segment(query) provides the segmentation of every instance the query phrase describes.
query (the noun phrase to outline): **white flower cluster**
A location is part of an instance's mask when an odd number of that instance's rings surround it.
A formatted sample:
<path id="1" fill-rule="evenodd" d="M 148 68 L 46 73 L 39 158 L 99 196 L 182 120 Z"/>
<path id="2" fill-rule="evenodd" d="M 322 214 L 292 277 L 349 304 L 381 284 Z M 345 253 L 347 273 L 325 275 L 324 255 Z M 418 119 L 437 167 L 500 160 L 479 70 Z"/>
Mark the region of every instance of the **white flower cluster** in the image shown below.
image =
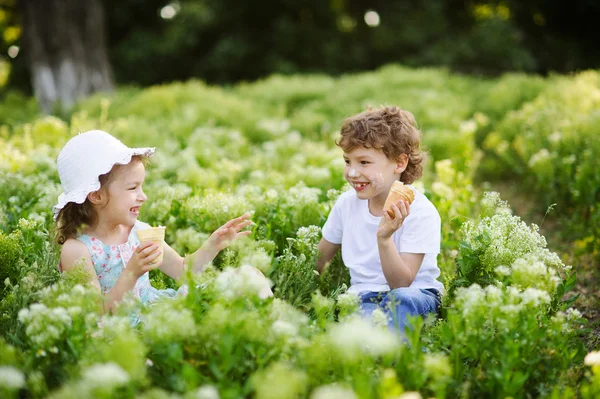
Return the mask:
<path id="1" fill-rule="evenodd" d="M 240 263 L 243 264 L 252 266 L 263 272 L 266 272 L 270 269 L 272 261 L 272 257 L 262 248 L 259 247 L 248 254 L 242 257 Z"/>
<path id="2" fill-rule="evenodd" d="M 313 391 L 309 399 L 358 399 L 358 397 L 353 390 L 341 386 L 337 384 L 330 384 L 328 385 L 320 386 Z"/>
<path id="3" fill-rule="evenodd" d="M 317 188 L 313 188 L 307 187 L 301 182 L 294 186 L 289 189 L 289 194 L 287 197 L 287 206 L 297 208 L 308 207 L 312 206 L 317 207 L 319 203 L 319 197 L 321 190 Z"/>
<path id="4" fill-rule="evenodd" d="M 520 271 L 525 267 L 522 262 L 515 264 L 524 283 L 529 283 L 536 273 L 546 275 L 544 280 L 546 288 L 551 288 L 557 284 L 556 275 L 556 270 L 565 270 L 566 268 L 556 253 L 550 252 L 546 247 L 547 243 L 544 237 L 538 233 L 538 229 L 536 225 L 527 226 L 519 217 L 504 213 L 500 213 L 489 217 L 485 217 L 477 223 L 470 221 L 466 222 L 462 228 L 464 239 L 479 256 L 482 266 L 486 269 L 504 275 L 509 274 L 505 268 L 498 269 L 499 266 L 513 265 L 517 259 L 522 258 L 530 264 L 534 262 L 541 262 L 547 269 L 542 268 L 536 263 L 536 269 L 526 273 Z"/>
<path id="5" fill-rule="evenodd" d="M 340 315 L 345 316 L 351 315 L 357 311 L 359 307 L 359 302 L 360 302 L 359 298 L 356 294 L 347 292 L 342 294 L 341 294 L 336 298 L 338 307 L 340 310 Z"/>
<path id="6" fill-rule="evenodd" d="M 442 198 L 446 200 L 451 201 L 453 200 L 455 195 L 454 192 L 451 187 L 442 182 L 438 181 L 434 181 L 431 186 L 431 190 L 437 195 Z"/>
<path id="7" fill-rule="evenodd" d="M 311 298 L 311 304 L 313 308 L 317 315 L 325 315 L 330 313 L 334 311 L 335 301 L 332 299 L 321 294 L 319 290 L 315 291 Z"/>
<path id="8" fill-rule="evenodd" d="M 254 374 L 252 378 L 256 393 L 254 397 L 257 399 L 271 399 L 294 398 L 303 397 L 308 381 L 306 372 L 295 368 L 290 363 L 279 361 L 273 363 Z"/>
<path id="9" fill-rule="evenodd" d="M 198 399 L 220 399 L 220 396 L 218 391 L 217 388 L 211 385 L 204 385 L 198 388 L 193 396 L 193 398 Z"/>
<path id="10" fill-rule="evenodd" d="M 456 308 L 461 314 L 468 329 L 467 334 L 476 334 L 478 326 L 484 323 L 494 323 L 498 328 L 507 329 L 513 328 L 521 316 L 526 315 L 530 316 L 542 313 L 551 302 L 550 295 L 545 291 L 534 288 L 528 288 L 521 292 L 515 287 L 501 287 L 490 285 L 483 288 L 476 283 L 469 287 L 457 289 L 455 304 Z"/>
<path id="11" fill-rule="evenodd" d="M 276 298 L 271 302 L 269 318 L 273 321 L 272 327 L 271 327 L 276 336 L 280 337 L 293 338 L 297 337 L 300 329 L 308 325 L 309 318 L 306 314 L 298 310 L 288 303 L 280 299 Z"/>
<path id="12" fill-rule="evenodd" d="M 481 201 L 481 214 L 488 217 L 492 216 L 496 214 L 510 214 L 511 212 L 510 208 L 507 201 L 502 200 L 498 192 L 485 192 Z"/>
<path id="13" fill-rule="evenodd" d="M 190 310 L 185 308 L 179 309 L 164 301 L 152 306 L 149 314 L 145 315 L 142 325 L 145 339 L 151 342 L 171 342 L 183 340 L 194 335 L 196 330 L 193 315 Z"/>
<path id="14" fill-rule="evenodd" d="M 449 358 L 445 354 L 439 353 L 431 353 L 429 354 L 425 354 L 424 359 L 424 366 L 428 373 L 435 378 L 440 378 L 446 376 L 450 376 L 452 373 L 452 367 L 450 363 Z"/>
<path id="15" fill-rule="evenodd" d="M 522 289 L 530 287 L 533 287 L 541 289 L 549 293 L 553 293 L 560 282 L 560 280 L 555 269 L 549 267 L 541 261 L 533 259 L 529 256 L 526 258 L 520 258 L 516 260 L 511 267 L 511 271 L 510 273 L 512 285 Z"/>
<path id="16" fill-rule="evenodd" d="M 559 331 L 563 334 L 568 334 L 573 332 L 573 328 L 576 323 L 579 323 L 582 316 L 581 312 L 578 309 L 570 308 L 565 311 L 560 311 L 555 314 L 551 319 L 554 324 L 556 331 Z"/>
<path id="17" fill-rule="evenodd" d="M 542 148 L 536 153 L 531 156 L 528 162 L 528 166 L 535 170 L 542 168 L 548 168 L 552 171 L 552 160 L 556 157 L 555 153 L 551 154 L 546 148 Z"/>
<path id="18" fill-rule="evenodd" d="M 584 364 L 588 366 L 600 366 L 600 351 L 591 351 L 585 356 L 584 360 Z"/>
<path id="19" fill-rule="evenodd" d="M 25 378 L 23 373 L 19 370 L 14 367 L 10 366 L 0 366 L 0 388 L 5 388 L 9 390 L 16 390 L 21 388 L 25 386 Z"/>
<path id="20" fill-rule="evenodd" d="M 371 316 L 371 321 L 375 326 L 384 327 L 388 325 L 388 324 L 391 320 L 382 308 L 377 307 L 372 313 Z"/>
<path id="21" fill-rule="evenodd" d="M 28 308 L 21 309 L 18 314 L 19 321 L 23 323 L 26 327 L 25 333 L 31 341 L 39 348 L 49 348 L 59 341 L 72 326 L 72 318 L 68 311 L 64 307 L 48 308 L 45 304 L 33 304 Z"/>
<path id="22" fill-rule="evenodd" d="M 331 327 L 327 334 L 330 343 L 333 349 L 335 349 L 340 357 L 349 360 L 356 360 L 366 355 L 375 357 L 392 353 L 399 348 L 400 343 L 397 336 L 392 333 L 388 328 L 375 326 L 368 321 L 362 318 L 357 317 L 355 318 L 347 319 Z"/>
<path id="23" fill-rule="evenodd" d="M 257 296 L 262 299 L 264 299 L 272 295 L 270 288 L 271 283 L 259 270 L 247 265 L 243 265 L 238 268 L 227 267 L 215 280 L 215 286 L 222 294 L 225 298 L 230 299 L 240 296 Z"/>
<path id="24" fill-rule="evenodd" d="M 89 389 L 99 389 L 97 388 L 108 390 L 125 385 L 129 382 L 130 378 L 128 373 L 117 364 L 113 362 L 101 364 L 95 364 L 86 369 L 83 373 L 82 378 L 81 385 Z"/>

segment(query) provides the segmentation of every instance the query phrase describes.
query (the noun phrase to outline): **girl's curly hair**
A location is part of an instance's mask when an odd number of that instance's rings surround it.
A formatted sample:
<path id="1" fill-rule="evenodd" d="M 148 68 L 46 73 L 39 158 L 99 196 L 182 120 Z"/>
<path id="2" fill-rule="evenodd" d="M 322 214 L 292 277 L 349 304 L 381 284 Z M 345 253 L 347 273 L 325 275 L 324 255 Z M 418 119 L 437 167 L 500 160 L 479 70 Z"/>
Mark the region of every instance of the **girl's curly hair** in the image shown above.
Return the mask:
<path id="1" fill-rule="evenodd" d="M 413 114 L 396 106 L 384 106 L 378 109 L 369 108 L 365 111 L 345 119 L 342 123 L 340 138 L 335 143 L 347 153 L 359 146 L 381 150 L 389 160 L 396 161 L 401 154 L 408 154 L 408 165 L 399 180 L 409 185 L 422 176 L 426 153 L 420 149 L 421 133 L 416 126 L 416 122 Z"/>

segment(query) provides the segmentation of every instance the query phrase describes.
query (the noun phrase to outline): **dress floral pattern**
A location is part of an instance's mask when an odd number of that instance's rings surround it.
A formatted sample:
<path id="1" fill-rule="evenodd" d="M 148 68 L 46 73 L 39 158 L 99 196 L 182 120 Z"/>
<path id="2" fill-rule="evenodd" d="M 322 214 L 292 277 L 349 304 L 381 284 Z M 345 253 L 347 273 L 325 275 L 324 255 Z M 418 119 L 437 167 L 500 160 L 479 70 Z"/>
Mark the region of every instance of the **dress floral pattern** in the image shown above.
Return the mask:
<path id="1" fill-rule="evenodd" d="M 84 234 L 79 235 L 77 239 L 84 243 L 87 247 L 90 253 L 92 262 L 100 284 L 103 294 L 105 294 L 113 288 L 122 272 L 133 255 L 140 242 L 136 232 L 150 227 L 149 225 L 137 220 L 130 233 L 127 242 L 116 245 L 107 245 L 103 243 L 98 239 Z M 135 297 L 139 299 L 144 304 L 153 302 L 162 297 L 174 297 L 187 294 L 187 286 L 182 286 L 176 291 L 172 289 L 159 290 L 151 286 L 148 272 L 139 277 L 132 291 Z"/>

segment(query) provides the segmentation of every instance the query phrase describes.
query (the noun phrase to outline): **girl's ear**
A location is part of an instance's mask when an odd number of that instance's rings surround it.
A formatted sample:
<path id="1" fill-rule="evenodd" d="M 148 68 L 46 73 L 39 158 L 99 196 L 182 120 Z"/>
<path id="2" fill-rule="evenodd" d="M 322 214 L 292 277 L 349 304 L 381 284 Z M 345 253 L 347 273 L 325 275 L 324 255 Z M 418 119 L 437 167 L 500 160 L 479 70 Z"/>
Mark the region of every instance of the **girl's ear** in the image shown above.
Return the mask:
<path id="1" fill-rule="evenodd" d="M 407 154 L 400 154 L 400 155 L 397 159 L 396 164 L 395 173 L 402 173 L 407 168 L 409 160 Z"/>
<path id="2" fill-rule="evenodd" d="M 97 205 L 101 205 L 105 202 L 105 198 L 106 196 L 104 192 L 104 190 L 100 189 L 100 190 L 92 192 L 88 194 L 87 198 L 92 204 Z"/>

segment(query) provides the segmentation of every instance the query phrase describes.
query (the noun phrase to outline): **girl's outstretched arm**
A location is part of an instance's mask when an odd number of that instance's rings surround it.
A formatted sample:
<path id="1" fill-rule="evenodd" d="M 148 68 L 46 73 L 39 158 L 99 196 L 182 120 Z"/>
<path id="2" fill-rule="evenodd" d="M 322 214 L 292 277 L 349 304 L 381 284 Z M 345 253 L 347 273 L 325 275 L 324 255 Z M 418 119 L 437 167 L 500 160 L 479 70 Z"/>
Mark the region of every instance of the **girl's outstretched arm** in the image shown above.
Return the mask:
<path id="1" fill-rule="evenodd" d="M 184 265 L 190 260 L 194 273 L 202 272 L 206 266 L 215 258 L 220 251 L 226 247 L 237 238 L 249 235 L 252 231 L 240 231 L 253 223 L 249 219 L 249 214 L 245 214 L 229 221 L 214 231 L 201 248 L 185 258 L 181 257 L 176 251 L 165 243 L 164 248 L 164 258 L 160 270 L 176 280 L 180 278 L 184 272 Z"/>

